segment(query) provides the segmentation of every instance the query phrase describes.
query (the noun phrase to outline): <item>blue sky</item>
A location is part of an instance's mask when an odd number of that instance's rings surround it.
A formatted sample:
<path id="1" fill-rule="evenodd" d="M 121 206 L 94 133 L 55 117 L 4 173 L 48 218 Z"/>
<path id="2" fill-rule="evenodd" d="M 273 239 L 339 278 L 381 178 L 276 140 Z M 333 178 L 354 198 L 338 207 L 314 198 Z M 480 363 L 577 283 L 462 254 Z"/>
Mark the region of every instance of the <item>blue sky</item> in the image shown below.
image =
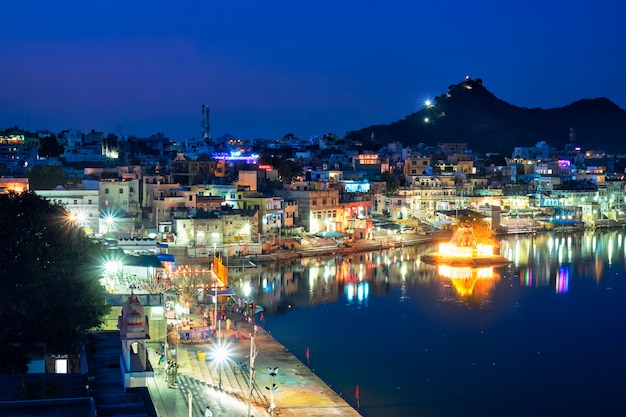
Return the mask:
<path id="1" fill-rule="evenodd" d="M 368 2 L 347 0 L 305 2 L 277 0 L 273 1 L 65 1 L 0 0 L 0 128 L 16 125 L 55 131 L 71 128 L 146 136 L 159 131 L 176 140 L 201 136 L 201 104 L 210 106 L 212 137 L 228 133 L 241 138 L 274 138 L 290 132 L 302 138 L 331 132 L 343 136 L 347 131 L 397 121 L 420 109 L 425 98 L 446 93 L 448 85 L 458 83 L 467 75 L 483 79 L 484 86 L 496 96 L 516 106 L 548 108 L 564 106 L 579 99 L 605 97 L 626 109 L 626 0 L 552 0 L 402 1 Z"/>

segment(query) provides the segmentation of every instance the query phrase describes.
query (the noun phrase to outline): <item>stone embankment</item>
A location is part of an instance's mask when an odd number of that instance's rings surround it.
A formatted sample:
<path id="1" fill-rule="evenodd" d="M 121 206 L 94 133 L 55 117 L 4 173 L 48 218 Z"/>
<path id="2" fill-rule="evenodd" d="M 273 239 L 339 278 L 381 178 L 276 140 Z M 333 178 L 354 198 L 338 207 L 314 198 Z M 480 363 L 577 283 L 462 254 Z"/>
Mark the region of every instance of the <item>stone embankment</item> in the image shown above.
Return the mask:
<path id="1" fill-rule="evenodd" d="M 227 359 L 222 363 L 217 363 L 214 354 L 219 343 L 217 339 L 176 343 L 170 340 L 168 351 L 172 354 L 173 348 L 178 362 L 176 381 L 172 386 L 165 381 L 165 364 L 159 364 L 159 355 L 155 352 L 161 348 L 158 343 L 151 343 L 150 358 L 155 368 L 155 377 L 149 381 L 149 390 L 159 417 L 187 416 L 191 404 L 191 416 L 201 416 L 208 404 L 214 416 L 229 417 L 260 416 L 305 417 L 338 416 L 357 417 L 362 414 L 326 384 L 307 366 L 263 329 L 261 321 L 257 315 L 256 322 L 238 322 L 235 328 L 223 328 L 220 332 L 222 343 L 228 350 Z M 229 323 L 234 323 L 236 313 L 228 311 Z M 192 322 L 202 322 L 202 316 L 192 314 Z M 250 356 L 253 351 L 253 372 L 250 374 Z M 274 404 L 273 414 L 271 409 L 272 399 Z M 273 394 L 268 387 L 275 387 Z M 276 370 L 273 376 L 269 370 Z"/>
<path id="2" fill-rule="evenodd" d="M 409 234 L 393 236 L 385 239 L 365 240 L 340 244 L 325 238 L 324 245 L 300 244 L 290 239 L 286 239 L 281 247 L 267 253 L 256 255 L 233 256 L 229 258 L 229 265 L 235 265 L 244 264 L 249 261 L 258 264 L 308 257 L 342 255 L 358 252 L 364 252 L 382 250 L 415 245 L 423 243 L 447 240 L 453 235 L 450 231 L 438 231 L 424 234 Z M 195 263 L 200 264 L 211 263 L 212 257 L 188 257 L 187 247 L 169 244 L 169 252 L 175 256 L 177 264 Z"/>

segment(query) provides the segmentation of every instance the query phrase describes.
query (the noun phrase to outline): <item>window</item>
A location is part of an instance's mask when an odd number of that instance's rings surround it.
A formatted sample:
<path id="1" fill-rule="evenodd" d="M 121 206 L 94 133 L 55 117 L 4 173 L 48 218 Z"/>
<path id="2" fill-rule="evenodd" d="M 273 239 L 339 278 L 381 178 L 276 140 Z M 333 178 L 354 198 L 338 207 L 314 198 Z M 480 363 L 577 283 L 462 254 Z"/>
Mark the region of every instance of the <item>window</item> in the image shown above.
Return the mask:
<path id="1" fill-rule="evenodd" d="M 129 193 L 133 193 L 134 192 L 134 188 L 133 187 L 129 187 Z"/>
<path id="2" fill-rule="evenodd" d="M 322 200 L 322 204 L 325 205 L 327 204 L 327 202 L 326 198 L 323 198 Z"/>
<path id="3" fill-rule="evenodd" d="M 75 198 L 73 204 L 76 204 L 74 205 L 78 204 L 78 200 L 76 199 Z"/>
<path id="4" fill-rule="evenodd" d="M 312 204 L 313 206 L 317 205 L 317 200 L 315 199 L 312 200 Z"/>
<path id="5" fill-rule="evenodd" d="M 124 191 L 121 187 L 119 190 L 119 194 L 123 194 L 124 192 Z"/>
<path id="6" fill-rule="evenodd" d="M 107 188 L 105 188 L 104 192 L 105 190 L 105 194 L 109 194 L 109 189 Z"/>

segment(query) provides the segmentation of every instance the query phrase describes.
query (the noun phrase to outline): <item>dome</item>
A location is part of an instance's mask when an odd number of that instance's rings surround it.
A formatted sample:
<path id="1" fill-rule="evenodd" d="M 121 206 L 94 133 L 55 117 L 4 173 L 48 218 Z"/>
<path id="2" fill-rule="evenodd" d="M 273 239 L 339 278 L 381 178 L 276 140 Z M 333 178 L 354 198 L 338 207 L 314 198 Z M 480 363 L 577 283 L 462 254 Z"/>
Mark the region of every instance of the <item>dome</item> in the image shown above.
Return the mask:
<path id="1" fill-rule="evenodd" d="M 131 294 L 122 306 L 122 323 L 126 325 L 126 329 L 127 333 L 144 332 L 145 316 L 144 309 L 138 298 L 132 292 Z"/>

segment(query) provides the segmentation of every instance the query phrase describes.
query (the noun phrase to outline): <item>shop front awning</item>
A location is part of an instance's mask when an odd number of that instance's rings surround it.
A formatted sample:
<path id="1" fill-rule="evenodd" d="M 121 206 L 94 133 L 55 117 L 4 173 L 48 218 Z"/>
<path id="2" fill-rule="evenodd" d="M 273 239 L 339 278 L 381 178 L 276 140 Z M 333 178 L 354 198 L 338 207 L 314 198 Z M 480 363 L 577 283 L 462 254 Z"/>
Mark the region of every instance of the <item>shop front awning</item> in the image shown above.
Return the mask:
<path id="1" fill-rule="evenodd" d="M 570 219 L 561 219 L 551 218 L 549 219 L 542 219 L 538 220 L 539 222 L 550 223 L 556 225 L 565 225 L 576 226 L 580 226 L 584 225 L 584 222 Z"/>
<path id="2" fill-rule="evenodd" d="M 170 254 L 157 254 L 157 258 L 162 262 L 175 262 L 175 259 L 174 255 Z"/>
<path id="3" fill-rule="evenodd" d="M 324 238 L 338 238 L 346 236 L 343 233 L 334 231 L 326 231 L 324 232 L 318 232 L 316 235 L 316 236 Z"/>
<path id="4" fill-rule="evenodd" d="M 214 288 L 209 290 L 208 289 L 208 294 L 212 295 L 223 296 L 235 296 L 235 292 L 232 288 L 227 288 L 217 289 L 217 293 Z"/>

